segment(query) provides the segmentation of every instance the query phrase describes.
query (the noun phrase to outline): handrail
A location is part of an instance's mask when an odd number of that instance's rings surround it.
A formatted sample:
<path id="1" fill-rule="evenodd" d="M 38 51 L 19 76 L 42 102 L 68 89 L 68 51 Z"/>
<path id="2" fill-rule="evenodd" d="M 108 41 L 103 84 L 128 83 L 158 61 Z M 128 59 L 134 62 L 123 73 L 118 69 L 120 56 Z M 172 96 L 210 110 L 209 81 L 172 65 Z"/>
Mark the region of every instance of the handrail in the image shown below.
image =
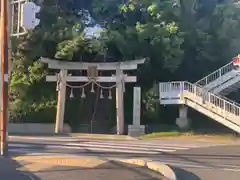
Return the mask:
<path id="1" fill-rule="evenodd" d="M 240 115 L 240 106 L 239 106 L 234 103 L 228 101 L 224 99 L 217 95 L 207 91 L 208 92 L 204 92 L 204 89 L 188 82 L 187 83 L 187 84 L 194 88 L 196 88 L 196 90 L 195 92 L 191 92 L 198 96 L 201 96 L 205 102 L 206 101 L 207 101 L 224 110 L 238 116 Z M 185 88 L 184 90 L 186 90 Z M 199 91 L 201 92 L 198 92 Z"/>
<path id="2" fill-rule="evenodd" d="M 233 70 L 233 63 L 231 60 L 231 62 L 220 68 L 216 70 L 210 74 L 208 75 L 196 82 L 193 84 L 197 84 L 203 86 L 204 86 L 217 79 L 229 72 Z"/>
<path id="3" fill-rule="evenodd" d="M 231 102 L 231 103 L 236 105 L 240 107 L 240 104 L 239 103 L 228 98 L 222 95 L 218 94 L 217 93 L 218 96 L 227 101 Z"/>
<path id="4" fill-rule="evenodd" d="M 202 86 L 206 85 L 212 81 L 207 82 L 209 81 L 207 81 L 208 77 L 212 76 L 218 72 L 220 73 L 222 69 L 227 68 L 225 67 L 229 67 L 226 69 L 229 71 L 222 71 L 226 73 L 222 73 L 221 76 L 233 70 L 233 61 L 231 61 L 231 62 L 220 68 L 213 72 L 207 76 L 206 76 L 198 81 L 194 83 L 196 85 L 200 87 L 205 88 Z M 239 106 L 240 108 L 240 104 L 226 97 L 219 94 L 218 95 L 219 97 Z M 204 82 L 205 82 L 205 84 L 201 83 Z M 216 77 L 215 81 L 217 79 Z M 211 80 L 214 81 L 214 79 Z"/>
<path id="5" fill-rule="evenodd" d="M 214 94 L 221 98 L 232 103 L 233 104 L 234 104 L 240 107 L 240 104 L 239 103 L 228 98 L 227 97 L 220 94 Z M 203 89 L 205 88 L 197 84 L 194 84 L 194 85 L 199 87 Z M 209 91 L 208 90 L 208 92 L 209 92 Z M 212 94 L 213 94 L 213 93 L 212 92 Z"/>
<path id="6" fill-rule="evenodd" d="M 179 82 L 160 83 L 160 93 L 167 93 L 173 91 L 179 91 L 177 92 L 182 93 L 185 91 L 192 93 L 197 97 L 201 97 L 203 101 L 208 102 L 219 108 L 223 109 L 223 110 L 232 114 L 235 116 L 240 116 L 240 106 L 236 104 L 233 102 L 229 102 L 229 101 L 224 99 L 217 95 L 207 91 L 203 88 L 194 84 L 188 82 L 182 81 L 177 81 Z"/>

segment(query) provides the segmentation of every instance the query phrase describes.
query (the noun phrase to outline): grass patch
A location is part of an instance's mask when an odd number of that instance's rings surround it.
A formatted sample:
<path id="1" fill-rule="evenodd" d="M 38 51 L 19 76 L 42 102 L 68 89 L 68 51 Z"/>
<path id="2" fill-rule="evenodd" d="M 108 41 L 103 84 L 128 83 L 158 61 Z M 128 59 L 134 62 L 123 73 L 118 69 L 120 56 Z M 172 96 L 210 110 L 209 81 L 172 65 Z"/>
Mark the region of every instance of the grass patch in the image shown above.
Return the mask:
<path id="1" fill-rule="evenodd" d="M 179 136 L 183 134 L 181 132 L 173 131 L 171 132 L 156 132 L 148 134 L 141 136 L 144 138 L 153 138 L 166 137 L 170 137 Z"/>
<path id="2" fill-rule="evenodd" d="M 208 139 L 230 140 L 232 139 L 236 140 L 240 140 L 240 134 L 234 132 L 229 130 L 229 131 L 225 129 L 209 128 L 193 128 L 186 130 L 182 130 L 177 127 L 178 126 L 173 126 L 165 124 L 151 124 L 153 125 L 148 125 L 146 129 L 149 133 L 138 138 L 142 139 L 146 138 L 151 139 L 157 138 L 172 137 L 181 137 L 185 138 Z"/>
<path id="3" fill-rule="evenodd" d="M 207 138 L 226 139 L 240 139 L 239 136 L 235 136 L 234 134 L 225 133 L 219 134 L 221 133 L 202 133 L 190 131 L 189 132 L 171 131 L 167 132 L 156 132 L 144 135 L 139 138 L 145 138 L 150 139 L 150 138 L 154 139 L 155 138 L 172 137 L 185 137 L 202 138 Z"/>

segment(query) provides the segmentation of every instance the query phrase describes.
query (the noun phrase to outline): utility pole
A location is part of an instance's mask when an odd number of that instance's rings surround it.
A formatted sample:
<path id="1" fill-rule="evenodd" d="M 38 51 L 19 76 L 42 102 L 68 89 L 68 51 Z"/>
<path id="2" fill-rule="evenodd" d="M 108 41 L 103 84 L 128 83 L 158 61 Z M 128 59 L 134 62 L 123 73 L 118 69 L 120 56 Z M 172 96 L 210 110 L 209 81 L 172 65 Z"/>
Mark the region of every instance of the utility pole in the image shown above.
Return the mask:
<path id="1" fill-rule="evenodd" d="M 9 56 L 11 56 L 11 51 L 10 47 L 11 45 L 9 36 L 16 36 L 18 37 L 27 33 L 26 30 L 33 29 L 39 24 L 40 20 L 34 16 L 40 11 L 40 6 L 38 6 L 32 2 L 25 2 L 25 0 L 19 0 L 15 1 L 9 0 L 1 0 L 1 5 L 0 38 L 0 43 L 1 71 L 1 105 L 0 128 L 0 152 L 2 156 L 7 156 L 8 150 L 7 144 L 8 134 L 7 130 L 8 120 L 8 97 L 9 75 L 9 69 L 8 65 L 9 61 Z M 17 32 L 14 34 L 12 24 L 14 21 L 14 4 L 18 3 Z M 25 30 L 22 32 L 20 32 L 20 26 Z"/>
<path id="2" fill-rule="evenodd" d="M 8 24 L 8 8 L 9 8 L 8 4 L 8 0 L 1 0 L 1 49 L 1 76 L 1 81 L 2 85 L 1 98 L 2 103 L 1 108 L 0 127 L 1 129 L 0 135 L 1 135 L 0 141 L 1 153 L 2 157 L 7 155 L 7 133 L 8 113 L 8 65 L 8 46 L 9 40 L 8 42 L 9 37 Z"/>

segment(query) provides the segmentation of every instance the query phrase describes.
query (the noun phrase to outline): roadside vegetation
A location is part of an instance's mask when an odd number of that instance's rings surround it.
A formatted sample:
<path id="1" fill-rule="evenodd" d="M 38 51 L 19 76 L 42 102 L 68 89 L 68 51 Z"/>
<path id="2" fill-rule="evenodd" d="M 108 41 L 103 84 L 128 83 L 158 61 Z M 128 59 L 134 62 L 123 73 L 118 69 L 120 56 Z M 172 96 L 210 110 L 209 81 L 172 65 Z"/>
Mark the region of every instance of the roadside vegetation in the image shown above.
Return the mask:
<path id="1" fill-rule="evenodd" d="M 48 72 L 45 66 L 38 61 L 40 57 L 45 57 L 77 62 L 82 61 L 95 61 L 99 62 L 106 61 L 125 61 L 145 57 L 150 58 L 146 64 L 133 74 L 139 76 L 138 81 L 135 85 L 141 86 L 143 94 L 142 115 L 142 124 L 164 124 L 173 125 L 177 116 L 177 107 L 169 107 L 159 106 L 158 100 L 157 82 L 164 81 L 184 80 L 194 82 L 227 63 L 240 52 L 240 38 L 239 34 L 240 24 L 240 12 L 237 0 L 127 0 L 93 0 L 89 1 L 83 0 L 47 0 L 42 2 L 40 16 L 41 21 L 39 26 L 25 36 L 18 38 L 13 38 L 13 54 L 11 63 L 10 102 L 10 122 L 35 122 L 51 123 L 55 121 L 56 105 L 56 88 L 54 83 L 45 83 L 45 76 Z M 73 101 L 67 101 L 66 121 L 76 125 L 82 116 L 78 105 Z M 125 117 L 127 125 L 132 122 L 132 85 L 128 85 L 125 94 Z M 193 124 L 200 126 L 209 120 L 195 112 Z M 146 135 L 146 137 L 163 136 L 171 134 L 175 137 L 183 133 L 177 132 L 165 132 Z M 90 37 L 85 34 L 97 26 L 97 36 Z M 232 94 L 231 98 L 237 101 L 240 98 L 239 94 Z M 112 117 L 115 117 L 115 104 L 113 100 L 113 108 Z M 113 124 L 115 124 L 115 118 L 112 118 Z M 197 120 L 201 118 L 201 123 Z M 213 124 L 213 128 L 217 125 Z"/>

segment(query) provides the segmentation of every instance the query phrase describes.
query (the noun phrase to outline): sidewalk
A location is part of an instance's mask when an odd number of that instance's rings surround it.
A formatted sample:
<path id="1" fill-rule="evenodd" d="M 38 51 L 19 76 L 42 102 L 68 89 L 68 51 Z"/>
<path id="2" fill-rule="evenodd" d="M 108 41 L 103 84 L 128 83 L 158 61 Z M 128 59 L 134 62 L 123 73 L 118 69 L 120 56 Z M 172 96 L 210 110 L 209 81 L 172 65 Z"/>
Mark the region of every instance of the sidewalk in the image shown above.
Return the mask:
<path id="1" fill-rule="evenodd" d="M 109 161 L 105 159 L 93 157 L 79 156 L 25 156 L 15 158 L 22 166 L 18 169 L 23 172 L 28 172 L 29 175 L 32 175 L 32 180 L 80 180 L 78 179 L 85 180 L 124 180 L 161 180 L 162 176 L 161 175 L 146 168 L 122 163 L 118 162 Z"/>

